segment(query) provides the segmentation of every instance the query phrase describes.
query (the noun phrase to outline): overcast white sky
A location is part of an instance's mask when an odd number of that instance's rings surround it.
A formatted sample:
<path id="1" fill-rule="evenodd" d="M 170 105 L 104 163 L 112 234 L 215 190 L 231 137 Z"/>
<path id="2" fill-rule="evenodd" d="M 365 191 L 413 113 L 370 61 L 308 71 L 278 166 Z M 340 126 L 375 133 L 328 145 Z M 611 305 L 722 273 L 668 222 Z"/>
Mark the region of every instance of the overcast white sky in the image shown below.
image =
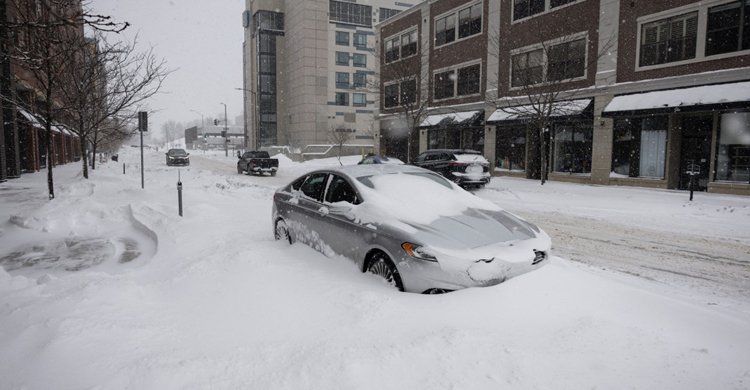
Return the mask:
<path id="1" fill-rule="evenodd" d="M 200 115 L 190 111 L 198 111 L 206 117 L 224 117 L 224 108 L 220 103 L 226 103 L 229 123 L 233 123 L 236 116 L 242 114 L 242 92 L 233 88 L 242 87 L 242 52 L 243 32 L 241 15 L 244 9 L 244 0 L 221 0 L 217 1 L 191 0 L 90 0 L 89 7 L 97 13 L 114 16 L 118 21 L 128 21 L 131 25 L 124 34 L 127 38 L 138 34 L 140 47 L 144 51 L 150 45 L 155 47 L 155 53 L 166 59 L 169 69 L 176 69 L 167 79 L 160 94 L 149 102 L 150 109 L 158 111 L 149 117 L 149 128 L 153 131 L 160 130 L 161 124 L 169 120 L 184 122 L 201 119 Z"/>

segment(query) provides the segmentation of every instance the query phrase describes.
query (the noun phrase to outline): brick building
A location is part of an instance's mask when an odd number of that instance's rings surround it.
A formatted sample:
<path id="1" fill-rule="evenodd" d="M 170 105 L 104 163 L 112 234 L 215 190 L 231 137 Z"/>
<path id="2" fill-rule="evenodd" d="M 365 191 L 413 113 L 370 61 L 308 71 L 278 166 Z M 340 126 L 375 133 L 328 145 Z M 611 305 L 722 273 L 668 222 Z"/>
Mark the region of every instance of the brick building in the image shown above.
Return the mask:
<path id="1" fill-rule="evenodd" d="M 18 177 L 23 173 L 38 171 L 45 168 L 47 163 L 46 131 L 43 116 L 39 115 L 45 100 L 45 95 L 36 75 L 14 58 L 13 53 L 30 46 L 34 38 L 28 26 L 32 17 L 38 22 L 52 20 L 60 14 L 66 12 L 59 4 L 54 4 L 44 1 L 20 0 L 0 0 L 0 44 L 4 55 L 0 56 L 0 111 L 3 133 L 0 139 L 0 181 Z M 80 156 L 80 147 L 78 138 L 64 123 L 66 118 L 58 118 L 51 126 L 52 132 L 51 146 L 52 162 L 56 165 L 78 160 Z M 80 1 L 68 5 L 76 11 L 80 9 Z M 55 107 L 60 106 L 59 101 L 55 101 Z M 80 26 L 78 33 L 83 34 L 83 30 Z"/>
<path id="2" fill-rule="evenodd" d="M 682 1 L 600 0 L 441 0 L 424 2 L 377 26 L 381 53 L 381 107 L 378 124 L 382 152 L 404 158 L 405 130 L 414 120 L 411 156 L 424 149 L 448 147 L 479 149 L 495 164 L 496 174 L 529 177 L 535 164 L 547 172 L 550 180 L 677 189 L 688 189 L 693 172 L 695 187 L 709 191 L 750 195 L 750 15 L 750 3 L 736 0 Z M 413 60 L 412 77 L 419 85 L 412 94 L 406 77 L 395 77 L 389 68 Z M 402 39 L 413 31 L 418 45 L 404 59 L 402 44 L 394 51 L 395 36 Z M 409 118 L 401 103 L 412 99 L 424 108 L 418 117 Z M 532 107 L 548 107 L 543 127 L 537 130 Z M 546 167 L 539 165 L 540 153 L 545 153 Z"/>

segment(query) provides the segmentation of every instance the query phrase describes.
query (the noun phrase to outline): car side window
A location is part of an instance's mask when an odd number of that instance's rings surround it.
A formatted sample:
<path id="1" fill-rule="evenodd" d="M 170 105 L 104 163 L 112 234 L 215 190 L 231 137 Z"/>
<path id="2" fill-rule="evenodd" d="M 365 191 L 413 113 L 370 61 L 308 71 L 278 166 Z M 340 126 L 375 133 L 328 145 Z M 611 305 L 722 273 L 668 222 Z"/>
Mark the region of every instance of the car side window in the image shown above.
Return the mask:
<path id="1" fill-rule="evenodd" d="M 432 153 L 434 154 L 430 154 L 425 157 L 425 161 L 434 161 L 439 160 L 440 154 L 436 154 Z"/>
<path id="2" fill-rule="evenodd" d="M 425 159 L 425 154 L 421 154 L 416 157 L 415 162 L 423 162 Z"/>
<path id="3" fill-rule="evenodd" d="M 333 175 L 325 197 L 326 202 L 333 203 L 342 201 L 357 205 L 358 201 L 356 193 L 352 186 L 343 178 L 337 175 Z"/>
<path id="4" fill-rule="evenodd" d="M 307 178 L 307 176 L 304 176 L 298 179 L 290 185 L 291 190 L 299 191 L 302 185 Z"/>
<path id="5" fill-rule="evenodd" d="M 300 189 L 307 196 L 318 201 L 321 201 L 326 182 L 328 175 L 327 173 L 318 173 L 309 176 L 302 185 Z"/>

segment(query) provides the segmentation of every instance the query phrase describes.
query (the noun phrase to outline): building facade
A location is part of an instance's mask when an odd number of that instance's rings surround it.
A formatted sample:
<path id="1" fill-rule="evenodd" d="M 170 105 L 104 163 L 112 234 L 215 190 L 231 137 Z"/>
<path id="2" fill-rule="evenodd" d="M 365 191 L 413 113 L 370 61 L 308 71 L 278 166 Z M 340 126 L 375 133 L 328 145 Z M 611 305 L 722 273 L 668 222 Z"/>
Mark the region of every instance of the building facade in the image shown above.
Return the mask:
<path id="1" fill-rule="evenodd" d="M 47 167 L 47 132 L 41 115 L 46 99 L 43 86 L 39 79 L 40 75 L 31 71 L 21 62 L 16 60 L 14 53 L 30 50 L 36 38 L 29 26 L 49 24 L 54 26 L 53 20 L 66 12 L 80 13 L 80 2 L 71 1 L 63 6 L 42 1 L 21 0 L 17 1 L 0 0 L 0 44 L 2 51 L 0 58 L 0 113 L 3 133 L 0 139 L 0 181 L 19 177 L 22 173 L 35 172 Z M 52 164 L 57 165 L 79 160 L 81 156 L 79 138 L 63 123 L 65 118 L 58 118 L 51 126 L 50 154 L 52 152 Z M 59 96 L 53 96 L 53 107 L 57 107 Z M 82 26 L 75 33 L 83 36 Z"/>
<path id="2" fill-rule="evenodd" d="M 320 0 L 299 1 L 289 0 L 247 0 L 243 20 L 245 35 L 243 51 L 244 65 L 244 81 L 245 123 L 249 148 L 288 145 L 295 148 L 302 148 L 308 145 L 336 143 L 331 138 L 344 137 L 347 144 L 373 145 L 375 132 L 373 128 L 374 116 L 377 110 L 377 88 L 373 86 L 377 58 L 374 25 L 413 5 L 391 0 L 354 1 Z"/>
<path id="3" fill-rule="evenodd" d="M 381 108 L 378 122 L 382 148 L 403 157 L 392 145 L 402 143 L 393 129 L 414 127 L 412 143 L 420 146 L 412 152 L 441 147 L 479 149 L 494 163 L 496 174 L 526 177 L 545 176 L 551 180 L 596 184 L 629 185 L 673 189 L 693 189 L 750 195 L 750 3 L 736 0 L 673 0 L 656 2 L 607 0 L 440 0 L 421 3 L 378 26 L 382 51 Z M 424 108 L 420 114 L 409 119 L 402 102 L 413 98 L 393 85 L 400 81 L 386 70 L 400 62 L 388 41 L 415 30 L 419 45 L 411 75 L 421 85 L 415 98 Z"/>

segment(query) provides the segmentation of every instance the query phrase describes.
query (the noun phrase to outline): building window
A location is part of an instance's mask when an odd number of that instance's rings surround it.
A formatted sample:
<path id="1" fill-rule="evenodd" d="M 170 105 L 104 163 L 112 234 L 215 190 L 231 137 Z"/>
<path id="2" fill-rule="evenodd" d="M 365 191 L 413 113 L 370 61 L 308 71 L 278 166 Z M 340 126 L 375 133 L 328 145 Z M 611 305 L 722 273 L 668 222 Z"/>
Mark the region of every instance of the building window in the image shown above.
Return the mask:
<path id="1" fill-rule="evenodd" d="M 453 42 L 457 39 L 461 39 L 481 33 L 482 29 L 482 3 L 479 3 L 460 9 L 454 12 L 435 19 L 435 46 L 439 46 Z"/>
<path id="2" fill-rule="evenodd" d="M 384 108 L 390 108 L 397 107 L 399 103 L 399 84 L 393 84 L 384 86 Z"/>
<path id="3" fill-rule="evenodd" d="M 386 40 L 385 45 L 385 62 L 388 63 L 398 60 L 400 57 L 400 41 L 399 36 L 391 39 Z"/>
<path id="4" fill-rule="evenodd" d="M 405 34 L 401 35 L 401 58 L 405 58 L 413 55 L 417 53 L 417 29 L 409 32 Z"/>
<path id="5" fill-rule="evenodd" d="M 413 55 L 417 53 L 417 30 L 415 29 L 398 36 L 398 35 L 385 41 L 385 62 L 388 63 L 395 61 L 401 58 L 405 58 Z"/>
<path id="6" fill-rule="evenodd" d="M 385 8 L 381 7 L 379 10 L 379 21 L 382 22 L 396 15 L 401 11 L 398 10 Z"/>
<path id="7" fill-rule="evenodd" d="M 434 83 L 434 99 L 437 100 L 454 97 L 455 73 L 454 69 L 449 71 L 435 74 Z"/>
<path id="8" fill-rule="evenodd" d="M 517 20 L 521 19 L 544 12 L 545 8 L 545 0 L 514 0 L 513 5 L 513 20 Z"/>
<path id="9" fill-rule="evenodd" d="M 366 94 L 364 93 L 353 93 L 353 106 L 362 107 L 366 106 Z"/>
<path id="10" fill-rule="evenodd" d="M 364 54 L 360 54 L 357 53 L 353 54 L 353 66 L 358 67 L 365 67 L 367 66 L 366 59 L 366 55 Z"/>
<path id="11" fill-rule="evenodd" d="M 362 33 L 354 33 L 354 39 L 353 43 L 355 47 L 362 49 L 363 48 L 367 48 L 367 35 Z"/>
<path id="12" fill-rule="evenodd" d="M 695 58 L 696 52 L 698 12 L 690 13 L 643 24 L 641 28 L 640 66 L 645 66 L 662 64 Z"/>
<path id="13" fill-rule="evenodd" d="M 357 88 L 366 87 L 367 81 L 367 75 L 364 73 L 354 73 L 353 76 L 353 87 Z"/>
<path id="14" fill-rule="evenodd" d="M 259 31 L 284 31 L 284 14 L 282 13 L 264 10 L 258 10 L 253 17 L 253 26 L 254 30 Z"/>
<path id="15" fill-rule="evenodd" d="M 399 106 L 406 106 L 416 102 L 416 95 L 417 91 L 415 79 L 411 79 L 385 86 L 384 91 L 384 104 L 385 108 L 391 108 Z"/>
<path id="16" fill-rule="evenodd" d="M 335 34 L 335 40 L 337 45 L 349 46 L 349 42 L 350 36 L 349 32 L 336 31 Z"/>
<path id="17" fill-rule="evenodd" d="M 539 49 L 512 56 L 512 87 L 520 87 L 532 85 L 540 83 L 543 81 L 543 53 L 542 49 Z"/>
<path id="18" fill-rule="evenodd" d="M 333 22 L 372 27 L 372 6 L 341 1 L 331 0 L 329 2 L 329 19 Z"/>
<path id="19" fill-rule="evenodd" d="M 555 172 L 576 173 L 591 173 L 592 137 L 593 130 L 590 123 L 586 124 L 582 123 L 580 124 L 556 124 L 554 127 L 553 154 L 553 168 Z"/>
<path id="20" fill-rule="evenodd" d="M 708 13 L 705 56 L 745 50 L 750 49 L 750 2 L 745 1 L 737 1 L 709 8 Z"/>
<path id="21" fill-rule="evenodd" d="M 550 0 L 550 8 L 554 8 L 577 1 L 578 0 Z"/>
<path id="22" fill-rule="evenodd" d="M 459 39 L 480 33 L 482 29 L 482 4 L 478 3 L 470 7 L 463 9 L 458 12 L 458 20 L 459 26 L 458 35 Z"/>
<path id="23" fill-rule="evenodd" d="M 512 127 L 498 127 L 496 134 L 496 159 L 495 166 L 498 168 L 511 171 L 525 171 L 526 147 L 526 134 L 527 130 L 525 126 L 520 125 Z"/>
<path id="24" fill-rule="evenodd" d="M 345 52 L 340 52 L 336 51 L 336 57 L 335 62 L 336 60 L 336 65 L 340 65 L 349 66 L 349 54 Z"/>
<path id="25" fill-rule="evenodd" d="M 400 82 L 400 94 L 399 92 L 400 100 L 400 104 L 405 105 L 412 104 L 416 102 L 416 94 L 417 90 L 416 85 L 416 79 L 408 80 Z"/>
<path id="26" fill-rule="evenodd" d="M 458 96 L 462 96 L 476 94 L 480 93 L 480 85 L 481 67 L 479 63 L 475 65 L 469 66 L 458 70 L 457 91 Z"/>
<path id="27" fill-rule="evenodd" d="M 349 80 L 349 73 L 343 72 L 337 72 L 335 73 L 336 77 L 336 88 L 348 88 L 350 87 Z"/>
<path id="28" fill-rule="evenodd" d="M 435 28 L 436 33 L 435 38 L 435 46 L 439 46 L 455 41 L 455 32 L 456 14 L 451 14 L 435 20 Z"/>
<path id="29" fill-rule="evenodd" d="M 725 113 L 721 115 L 716 166 L 716 180 L 750 183 L 750 112 L 738 112 L 736 113 Z"/>
<path id="30" fill-rule="evenodd" d="M 616 175 L 632 177 L 664 178 L 665 173 L 666 151 L 668 116 L 651 116 L 647 117 L 624 118 L 615 120 L 613 135 L 612 172 Z"/>
<path id="31" fill-rule="evenodd" d="M 547 81 L 555 81 L 583 77 L 585 73 L 586 43 L 586 39 L 579 39 L 572 41 L 563 43 L 551 47 L 548 53 Z"/>
<path id="32" fill-rule="evenodd" d="M 349 94 L 344 92 L 336 92 L 335 95 L 335 105 L 340 106 L 348 106 L 349 104 Z"/>

